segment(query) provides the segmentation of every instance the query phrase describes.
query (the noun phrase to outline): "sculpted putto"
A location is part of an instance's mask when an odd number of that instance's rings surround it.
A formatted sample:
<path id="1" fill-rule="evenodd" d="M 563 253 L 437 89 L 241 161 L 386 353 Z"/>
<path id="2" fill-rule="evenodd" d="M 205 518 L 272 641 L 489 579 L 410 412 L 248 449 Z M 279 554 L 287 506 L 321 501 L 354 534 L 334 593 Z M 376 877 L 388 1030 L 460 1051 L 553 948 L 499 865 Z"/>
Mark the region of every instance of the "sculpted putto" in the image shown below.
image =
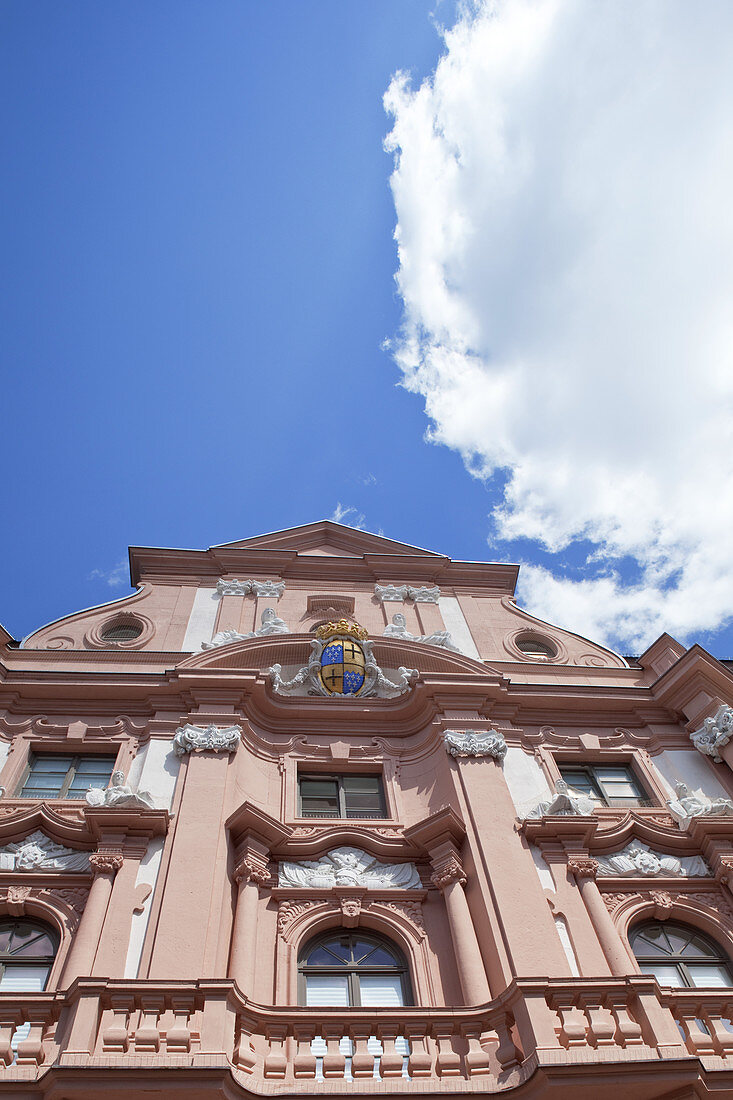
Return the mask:
<path id="1" fill-rule="evenodd" d="M 155 808 L 153 798 L 150 792 L 142 790 L 135 791 L 125 783 L 125 772 L 117 770 L 112 773 L 110 785 L 106 790 L 101 788 L 91 788 L 86 792 L 85 799 L 89 805 L 97 807 L 138 808 Z"/>
<path id="2" fill-rule="evenodd" d="M 370 889 L 407 889 L 420 888 L 421 881 L 414 863 L 389 864 L 383 863 L 360 849 L 351 847 L 342 847 L 332 850 L 317 861 L 281 862 L 279 872 L 278 885 L 299 888 L 326 889 L 337 886 L 360 886 Z"/>
<path id="3" fill-rule="evenodd" d="M 255 631 L 241 633 L 234 630 L 228 630 L 217 633 L 211 641 L 202 643 L 202 649 L 206 650 L 250 638 L 289 633 L 289 629 L 286 623 L 278 616 L 273 608 L 269 607 L 264 609 L 261 616 L 261 626 Z"/>
<path id="4" fill-rule="evenodd" d="M 667 801 L 667 805 L 672 815 L 677 822 L 681 830 L 686 831 L 695 817 L 708 816 L 720 816 L 733 817 L 733 801 L 725 798 L 710 799 L 701 789 L 691 791 L 685 783 L 681 782 L 676 784 L 676 799 Z"/>
<path id="5" fill-rule="evenodd" d="M 564 780 L 560 779 L 555 781 L 555 795 L 551 798 L 540 802 L 525 815 L 525 819 L 541 818 L 545 816 L 587 816 L 593 813 L 596 803 L 581 792 L 572 789 Z"/>
<path id="6" fill-rule="evenodd" d="M 406 616 L 400 612 L 392 616 L 392 623 L 387 626 L 383 633 L 385 637 L 401 638 L 425 644 L 437 646 L 458 652 L 457 647 L 452 643 L 451 634 L 447 631 L 438 631 L 428 636 L 415 636 L 406 629 Z"/>

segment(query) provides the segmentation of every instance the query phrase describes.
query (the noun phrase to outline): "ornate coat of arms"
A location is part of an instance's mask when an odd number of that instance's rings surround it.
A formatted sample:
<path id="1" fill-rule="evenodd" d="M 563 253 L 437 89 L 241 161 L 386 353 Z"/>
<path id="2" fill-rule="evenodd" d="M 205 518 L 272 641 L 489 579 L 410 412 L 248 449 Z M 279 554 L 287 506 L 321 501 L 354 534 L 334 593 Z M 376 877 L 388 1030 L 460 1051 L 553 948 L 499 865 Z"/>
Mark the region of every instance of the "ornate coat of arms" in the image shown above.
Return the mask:
<path id="1" fill-rule="evenodd" d="M 326 696 L 335 698 L 372 697 L 390 698 L 406 693 L 417 678 L 416 670 L 399 667 L 399 680 L 395 683 L 388 679 L 376 663 L 367 631 L 356 623 L 343 619 L 336 622 L 330 622 L 319 627 L 312 643 L 312 651 L 307 666 L 302 668 L 289 680 L 282 680 L 282 666 L 274 664 L 268 672 L 276 694 L 306 694 Z"/>

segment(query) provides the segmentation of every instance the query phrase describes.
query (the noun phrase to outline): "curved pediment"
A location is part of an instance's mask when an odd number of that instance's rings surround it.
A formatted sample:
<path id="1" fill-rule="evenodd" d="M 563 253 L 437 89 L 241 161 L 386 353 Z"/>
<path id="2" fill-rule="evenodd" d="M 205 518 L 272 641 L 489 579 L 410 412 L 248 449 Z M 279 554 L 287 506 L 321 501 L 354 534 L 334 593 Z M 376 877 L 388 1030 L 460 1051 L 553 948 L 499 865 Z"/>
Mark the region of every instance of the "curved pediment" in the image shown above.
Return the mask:
<path id="1" fill-rule="evenodd" d="M 305 665 L 310 655 L 313 634 L 272 635 L 267 637 L 244 639 L 194 654 L 176 666 L 179 670 L 208 669 L 262 671 L 277 663 L 284 667 Z M 373 652 L 380 666 L 391 669 L 403 666 L 417 669 L 419 673 L 454 675 L 496 675 L 495 671 L 485 664 L 462 654 L 422 643 L 402 639 L 372 638 Z"/>

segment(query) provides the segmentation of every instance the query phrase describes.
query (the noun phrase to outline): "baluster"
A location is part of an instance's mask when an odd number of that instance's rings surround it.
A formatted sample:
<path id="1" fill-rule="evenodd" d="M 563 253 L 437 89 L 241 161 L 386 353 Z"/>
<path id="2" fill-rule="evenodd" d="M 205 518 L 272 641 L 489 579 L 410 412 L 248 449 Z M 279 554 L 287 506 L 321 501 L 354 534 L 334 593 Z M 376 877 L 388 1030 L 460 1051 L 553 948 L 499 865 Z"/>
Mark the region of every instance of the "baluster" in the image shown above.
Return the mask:
<path id="1" fill-rule="evenodd" d="M 423 1078 L 432 1076 L 432 1064 L 433 1060 L 430 1048 L 429 1038 L 426 1032 L 427 1024 L 409 1024 L 404 1029 L 405 1035 L 410 1047 L 410 1054 L 408 1060 L 408 1073 L 411 1078 Z"/>
<path id="2" fill-rule="evenodd" d="M 174 1018 L 172 1026 L 168 1028 L 166 1036 L 166 1044 L 168 1053 L 187 1053 L 191 1047 L 191 1033 L 189 1025 L 189 1020 L 194 1008 L 194 1001 L 192 997 L 180 997 L 174 995 L 171 999 L 171 1006 Z"/>
<path id="3" fill-rule="evenodd" d="M 159 1018 L 163 1011 L 165 1006 L 163 997 L 143 995 L 140 999 L 142 1017 L 140 1024 L 136 1030 L 134 1038 L 134 1047 L 136 1052 L 156 1053 L 160 1050 L 160 1031 L 158 1025 Z"/>
<path id="4" fill-rule="evenodd" d="M 351 1062 L 351 1073 L 353 1078 L 374 1078 L 374 1057 L 369 1048 L 369 1040 L 371 1032 L 371 1026 L 365 1023 L 355 1022 L 350 1026 L 349 1031 L 353 1046 Z"/>
<path id="5" fill-rule="evenodd" d="M 102 1048 L 104 1052 L 127 1053 L 130 1039 L 129 1031 L 130 1018 L 134 1008 L 134 999 L 129 996 L 110 996 L 110 1008 L 113 1014 L 111 1024 L 102 1030 Z"/>
<path id="6" fill-rule="evenodd" d="M 311 1050 L 311 1045 L 314 1038 L 314 1028 L 312 1024 L 308 1025 L 299 1023 L 294 1026 L 294 1034 L 297 1045 L 297 1049 L 293 1064 L 295 1078 L 314 1078 L 316 1074 L 316 1059 Z"/>
<path id="7" fill-rule="evenodd" d="M 623 1047 L 634 1045 L 640 1045 L 644 1043 L 641 1026 L 632 1016 L 625 996 L 622 998 L 610 996 L 605 1000 L 616 1022 L 617 1027 L 615 1037 L 617 1044 Z"/>
<path id="8" fill-rule="evenodd" d="M 395 1023 L 388 1025 L 380 1025 L 376 1031 L 382 1044 L 383 1050 L 380 1063 L 380 1073 L 382 1078 L 388 1078 L 401 1077 L 403 1068 L 403 1055 L 395 1050 L 395 1040 L 397 1036 L 398 1027 Z"/>
<path id="9" fill-rule="evenodd" d="M 287 1070 L 287 1059 L 285 1051 L 285 1043 L 287 1035 L 287 1026 L 269 1025 L 267 1029 L 267 1037 L 270 1044 L 270 1048 L 264 1062 L 263 1072 L 266 1078 L 272 1078 L 281 1079 L 285 1078 Z"/>
<path id="10" fill-rule="evenodd" d="M 679 1009 L 678 1016 L 686 1032 L 688 1050 L 694 1054 L 715 1054 L 715 1047 L 711 1035 L 701 1025 L 698 1015 L 701 1010 L 699 1005 L 684 1006 Z"/>
<path id="11" fill-rule="evenodd" d="M 12 1064 L 14 1060 L 14 1052 L 12 1048 L 12 1039 L 15 1032 L 21 1021 L 20 1011 L 4 1008 L 0 1017 L 0 1063 L 8 1066 Z"/>
<path id="12" fill-rule="evenodd" d="M 509 1015 L 503 1015 L 495 1022 L 494 1029 L 497 1035 L 498 1043 L 495 1052 L 498 1061 L 501 1067 L 502 1072 L 506 1072 L 519 1065 L 523 1058 L 521 1051 L 516 1046 L 512 1032 L 514 1021 Z"/>
<path id="13" fill-rule="evenodd" d="M 730 1006 L 726 1005 L 705 1014 L 705 1022 L 710 1029 L 718 1049 L 716 1052 L 724 1056 L 733 1050 L 733 1032 L 731 1026 L 726 1026 L 726 1021 L 730 1025 Z"/>
<path id="14" fill-rule="evenodd" d="M 438 1076 L 458 1076 L 462 1075 L 461 1058 L 455 1051 L 452 1044 L 453 1026 L 449 1024 L 434 1024 L 432 1029 L 438 1048 L 436 1063 L 436 1069 Z"/>
<path id="15" fill-rule="evenodd" d="M 325 1078 L 343 1078 L 345 1070 L 345 1057 L 340 1048 L 340 1041 L 343 1035 L 344 1029 L 343 1023 L 339 1024 L 324 1023 L 323 1030 L 323 1037 L 327 1045 L 327 1051 L 323 1059 L 323 1073 Z"/>
<path id="16" fill-rule="evenodd" d="M 478 1024 L 464 1024 L 461 1030 L 468 1044 L 468 1050 L 464 1059 L 468 1077 L 487 1075 L 491 1072 L 490 1056 L 481 1044 L 481 1028 Z"/>
<path id="17" fill-rule="evenodd" d="M 559 1017 L 560 1023 L 558 1038 L 561 1045 L 567 1048 L 580 1046 L 586 1044 L 586 1032 L 588 1025 L 585 1015 L 569 996 L 565 998 L 557 997 L 553 998 L 553 1006 Z"/>
<path id="18" fill-rule="evenodd" d="M 29 1017 L 30 1028 L 26 1037 L 18 1044 L 16 1061 L 18 1065 L 39 1065 L 44 1061 L 43 1036 L 46 1020 L 41 1016 L 35 1015 L 31 1012 L 25 1014 Z"/>
<path id="19" fill-rule="evenodd" d="M 585 998 L 585 1013 L 589 1023 L 589 1041 L 594 1047 L 611 1046 L 616 1045 L 616 1022 L 610 1010 L 601 1001 L 589 996 Z"/>
<path id="20" fill-rule="evenodd" d="M 239 1032 L 239 1037 L 234 1056 L 234 1061 L 238 1068 L 246 1073 L 252 1073 L 257 1060 L 256 1055 L 251 1040 L 251 1033 L 247 1025 L 243 1022 L 239 1021 L 241 1025 Z"/>

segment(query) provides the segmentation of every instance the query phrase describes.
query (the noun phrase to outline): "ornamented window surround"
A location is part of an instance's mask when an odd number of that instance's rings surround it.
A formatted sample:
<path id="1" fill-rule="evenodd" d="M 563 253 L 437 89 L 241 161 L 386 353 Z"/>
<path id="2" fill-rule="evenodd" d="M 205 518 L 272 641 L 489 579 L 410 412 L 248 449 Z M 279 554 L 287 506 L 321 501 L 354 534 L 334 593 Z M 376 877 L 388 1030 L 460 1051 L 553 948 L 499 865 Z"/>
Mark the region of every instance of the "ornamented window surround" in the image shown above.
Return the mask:
<path id="1" fill-rule="evenodd" d="M 11 919 L 21 917 L 40 921 L 50 926 L 59 939 L 59 945 L 49 975 L 45 991 L 49 992 L 58 988 L 75 933 L 78 927 L 88 895 L 87 877 L 58 875 L 59 885 L 10 884 L 0 887 L 0 918 Z"/>
<path id="2" fill-rule="evenodd" d="M 286 754 L 281 768 L 283 788 L 283 822 L 288 825 L 305 826 L 353 826 L 370 827 L 388 826 L 394 828 L 399 826 L 399 789 L 396 780 L 400 763 L 394 758 L 378 756 L 374 753 L 365 754 L 350 752 L 350 746 L 344 745 L 345 756 L 335 756 L 329 752 L 307 754 L 303 752 Z M 309 773 L 342 775 L 353 774 L 373 774 L 381 776 L 386 815 L 376 818 L 301 817 L 299 811 L 299 773 Z"/>
<path id="3" fill-rule="evenodd" d="M 32 803 L 34 799 L 17 797 L 15 792 L 20 789 L 22 779 L 29 767 L 32 755 L 89 755 L 109 757 L 113 764 L 112 770 L 122 770 L 127 772 L 137 750 L 137 739 L 127 738 L 122 742 L 99 739 L 71 738 L 62 739 L 55 734 L 45 738 L 30 733 L 20 735 L 13 739 L 7 759 L 0 775 L 0 782 L 6 791 L 4 802 L 12 798 L 23 804 Z M 66 806 L 79 804 L 79 800 L 47 799 L 46 801 Z"/>
<path id="4" fill-rule="evenodd" d="M 270 894 L 278 903 L 278 928 L 276 952 L 275 1004 L 296 1006 L 298 1002 L 298 964 L 300 952 L 311 938 L 334 929 L 359 927 L 390 940 L 401 950 L 407 963 L 415 1005 L 437 1006 L 436 991 L 439 987 L 434 957 L 428 948 L 421 912 L 428 891 L 368 891 L 358 888 L 340 888 L 330 892 L 281 890 L 275 887 Z M 359 907 L 357 917 L 345 915 Z"/>
<path id="5" fill-rule="evenodd" d="M 619 766 L 628 766 L 637 778 L 642 788 L 646 790 L 656 805 L 652 807 L 634 807 L 638 811 L 666 811 L 666 800 L 670 797 L 650 759 L 644 751 L 631 750 L 626 746 L 617 746 L 587 748 L 551 746 L 539 745 L 535 751 L 552 791 L 556 781 L 563 778 L 560 769 L 560 765 L 569 767 L 576 764 Z M 624 807 L 606 807 L 602 806 L 598 808 L 601 813 L 613 810 L 617 812 Z"/>
<path id="6" fill-rule="evenodd" d="M 727 889 L 711 881 L 707 888 L 697 879 L 687 884 L 679 880 L 659 879 L 645 883 L 634 879 L 626 890 L 618 890 L 618 880 L 601 891 L 602 897 L 639 973 L 641 973 L 630 946 L 630 935 L 637 925 L 649 920 L 674 920 L 696 929 L 715 940 L 728 957 L 733 959 L 733 902 Z"/>

